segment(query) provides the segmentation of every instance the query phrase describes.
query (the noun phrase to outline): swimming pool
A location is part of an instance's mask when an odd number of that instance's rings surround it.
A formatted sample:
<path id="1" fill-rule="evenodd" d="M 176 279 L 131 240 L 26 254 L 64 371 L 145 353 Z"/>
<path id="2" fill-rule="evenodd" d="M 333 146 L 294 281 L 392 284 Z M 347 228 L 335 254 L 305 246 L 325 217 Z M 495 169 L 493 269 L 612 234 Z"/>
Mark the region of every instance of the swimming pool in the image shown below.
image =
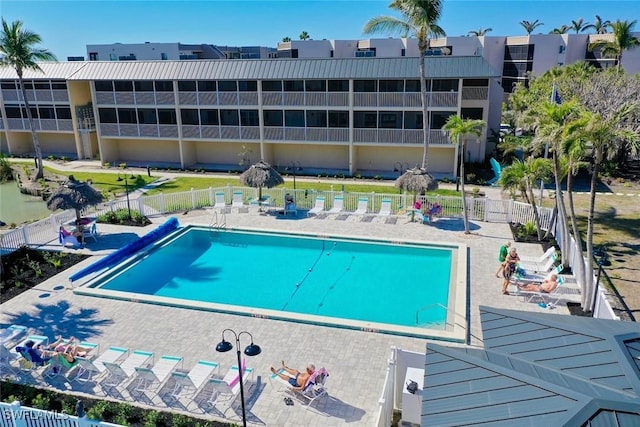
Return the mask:
<path id="1" fill-rule="evenodd" d="M 466 266 L 466 252 L 458 245 L 451 245 L 358 239 L 341 236 L 319 236 L 262 231 L 234 230 L 214 231 L 205 227 L 189 226 L 180 229 L 141 253 L 102 274 L 76 290 L 81 293 L 136 301 L 212 310 L 223 312 L 414 336 L 450 335 L 461 320 L 451 317 L 461 309 L 455 306 L 460 296 L 466 300 Z"/>

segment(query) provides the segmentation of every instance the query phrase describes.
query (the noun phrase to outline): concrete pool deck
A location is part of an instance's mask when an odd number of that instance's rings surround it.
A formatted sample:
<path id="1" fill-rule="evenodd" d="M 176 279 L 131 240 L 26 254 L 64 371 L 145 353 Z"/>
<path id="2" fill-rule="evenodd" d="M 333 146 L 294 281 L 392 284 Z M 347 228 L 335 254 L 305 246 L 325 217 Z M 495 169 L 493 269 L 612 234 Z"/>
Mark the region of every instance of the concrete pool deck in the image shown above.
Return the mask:
<path id="1" fill-rule="evenodd" d="M 215 346 L 221 339 L 221 330 L 249 331 L 263 351 L 259 356 L 248 358 L 247 365 L 255 369 L 253 381 L 246 392 L 248 422 L 254 425 L 302 425 L 307 426 L 374 425 L 391 346 L 424 353 L 427 340 L 257 318 L 97 298 L 74 294 L 71 289 L 53 290 L 61 285 L 69 286 L 68 278 L 72 273 L 93 262 L 95 258 L 86 261 L 3 304 L 0 322 L 22 324 L 52 338 L 56 335 L 74 336 L 99 343 L 102 351 L 111 345 L 154 352 L 157 358 L 164 354 L 184 357 L 184 368 L 189 369 L 200 359 L 219 362 L 221 376 L 236 362 L 236 352 L 216 353 Z M 442 219 L 432 225 L 408 223 L 406 217 L 400 217 L 396 224 L 385 224 L 379 217 L 368 223 L 356 221 L 356 216 L 336 221 L 335 216 L 322 219 L 306 218 L 300 211 L 297 218 L 260 214 L 256 212 L 237 213 L 226 214 L 226 227 L 256 228 L 324 234 L 462 243 L 468 246 L 469 313 L 472 345 L 481 345 L 478 305 L 527 311 L 544 311 L 536 303 L 524 303 L 520 297 L 501 295 L 501 280 L 495 277 L 499 245 L 512 238 L 508 224 L 472 222 L 472 235 L 464 235 L 461 219 Z M 290 366 L 301 369 L 309 363 L 326 368 L 330 374 L 327 384 L 329 397 L 315 403 L 309 412 L 297 400 L 293 406 L 284 405 L 283 395 L 273 390 L 269 383 L 270 367 L 279 365 L 282 359 Z M 168 217 L 157 217 L 154 224 L 144 228 L 135 228 L 106 225 L 100 226 L 101 238 L 81 251 L 103 255 L 154 228 Z M 219 420 L 238 423 L 240 419 L 239 399 L 225 414 L 200 404 L 192 403 L 186 407 L 187 401 L 174 402 L 153 398 L 154 407 L 186 411 L 197 416 L 212 416 Z M 99 385 L 80 385 L 55 378 L 47 381 L 51 386 L 74 392 L 104 396 L 106 390 Z M 210 225 L 212 215 L 203 209 L 176 215 L 181 224 Z M 539 244 L 516 244 L 519 255 L 538 256 L 543 254 Z M 148 396 L 131 396 L 126 389 L 118 389 L 115 396 L 120 399 L 146 404 L 151 403 Z M 548 313 L 569 314 L 564 304 Z M 240 341 L 243 347 L 249 344 L 247 335 Z M 197 400 L 208 398 L 206 390 Z"/>

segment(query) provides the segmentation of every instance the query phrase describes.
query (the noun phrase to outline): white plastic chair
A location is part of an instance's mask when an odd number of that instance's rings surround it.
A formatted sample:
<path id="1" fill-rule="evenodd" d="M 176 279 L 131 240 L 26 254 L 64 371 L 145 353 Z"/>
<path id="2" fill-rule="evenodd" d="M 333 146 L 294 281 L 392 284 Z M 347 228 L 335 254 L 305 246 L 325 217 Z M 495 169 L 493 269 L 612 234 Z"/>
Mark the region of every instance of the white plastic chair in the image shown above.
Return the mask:
<path id="1" fill-rule="evenodd" d="M 223 209 L 226 207 L 225 197 L 225 193 L 223 192 L 216 192 L 215 195 L 215 203 L 214 208 L 218 208 Z"/>
<path id="2" fill-rule="evenodd" d="M 135 388 L 136 391 L 143 392 L 151 389 L 153 385 L 159 390 L 161 389 L 163 384 L 170 376 L 173 371 L 179 367 L 182 367 L 183 358 L 178 356 L 171 356 L 163 355 L 151 368 L 143 366 L 138 366 L 134 368 L 137 375 L 138 382 Z"/>
<path id="3" fill-rule="evenodd" d="M 336 196 L 335 198 L 334 196 L 333 206 L 328 212 L 328 213 L 333 214 L 342 212 L 344 208 L 344 197 L 342 196 Z"/>
<path id="4" fill-rule="evenodd" d="M 358 204 L 357 209 L 351 214 L 356 215 L 363 215 L 367 213 L 368 202 L 368 198 L 364 197 L 360 197 L 358 200 Z"/>
<path id="5" fill-rule="evenodd" d="M 245 206 L 243 200 L 243 193 L 240 191 L 236 191 L 233 193 L 232 204 L 232 208 L 237 208 L 239 209 L 244 207 Z"/>
<path id="6" fill-rule="evenodd" d="M 392 215 L 391 214 L 391 200 L 387 199 L 383 199 L 380 205 L 380 209 L 377 215 L 380 216 L 384 217 Z"/>
<path id="7" fill-rule="evenodd" d="M 315 203 L 314 207 L 307 212 L 307 216 L 316 215 L 321 212 L 324 211 L 325 201 L 325 197 L 321 196 L 318 196 L 315 201 Z"/>
<path id="8" fill-rule="evenodd" d="M 115 363 L 121 360 L 128 355 L 129 350 L 124 347 L 110 347 L 93 361 L 88 358 L 78 358 L 78 370 L 73 380 L 82 383 L 84 383 L 92 381 L 92 377 L 96 372 L 100 375 L 106 372 L 106 368 L 103 362 L 111 363 Z"/>
<path id="9" fill-rule="evenodd" d="M 241 378 L 240 379 L 239 371 L 237 366 L 232 366 L 223 379 L 210 378 L 209 382 L 212 386 L 212 394 L 208 401 L 207 401 L 210 405 L 215 406 L 220 403 L 223 404 L 224 412 L 231 406 L 239 394 L 240 392 L 240 382 L 241 380 L 244 386 L 252 375 L 253 377 L 253 369 L 245 367 Z"/>
<path id="10" fill-rule="evenodd" d="M 185 372 L 175 371 L 171 373 L 171 377 L 175 382 L 174 388 L 169 395 L 177 399 L 184 397 L 196 396 L 203 387 L 211 378 L 215 373 L 219 372 L 219 364 L 214 362 L 199 360 L 193 368 L 187 373 Z"/>

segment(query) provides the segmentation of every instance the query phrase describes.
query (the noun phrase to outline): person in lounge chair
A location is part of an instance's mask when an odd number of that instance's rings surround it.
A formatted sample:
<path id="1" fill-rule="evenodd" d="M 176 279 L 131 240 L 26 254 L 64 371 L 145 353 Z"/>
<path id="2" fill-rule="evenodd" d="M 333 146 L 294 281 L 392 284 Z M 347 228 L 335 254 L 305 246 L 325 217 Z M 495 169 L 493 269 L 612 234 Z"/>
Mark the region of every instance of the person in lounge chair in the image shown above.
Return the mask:
<path id="1" fill-rule="evenodd" d="M 546 293 L 550 293 L 554 291 L 558 286 L 558 280 L 557 282 L 558 277 L 556 274 L 552 274 L 549 278 L 538 284 L 534 283 L 526 284 L 517 284 L 519 290 Z"/>
<path id="2" fill-rule="evenodd" d="M 312 364 L 308 364 L 305 371 L 301 372 L 297 370 L 289 368 L 286 366 L 284 361 L 282 361 L 282 369 L 292 375 L 287 375 L 278 371 L 273 367 L 271 367 L 271 372 L 277 375 L 281 378 L 288 382 L 292 386 L 292 390 L 302 391 L 306 385 L 310 377 L 315 371 L 315 366 Z"/>
<path id="3" fill-rule="evenodd" d="M 296 209 L 295 205 L 295 201 L 292 195 L 288 193 L 286 193 L 285 198 L 285 212 L 287 211 L 294 210 Z"/>

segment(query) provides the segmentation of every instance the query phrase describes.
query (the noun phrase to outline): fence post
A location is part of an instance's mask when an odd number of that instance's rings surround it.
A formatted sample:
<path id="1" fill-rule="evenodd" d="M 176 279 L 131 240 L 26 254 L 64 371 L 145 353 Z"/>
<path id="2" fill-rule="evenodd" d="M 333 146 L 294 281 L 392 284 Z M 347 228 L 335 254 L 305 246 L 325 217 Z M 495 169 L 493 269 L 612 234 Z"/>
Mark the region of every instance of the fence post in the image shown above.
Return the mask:
<path id="1" fill-rule="evenodd" d="M 27 427 L 26 420 L 27 417 L 24 416 L 24 408 L 23 410 L 20 403 L 17 399 L 16 401 L 12 402 L 10 406 L 11 415 L 11 419 L 13 422 L 13 426 L 18 427 Z"/>
<path id="2" fill-rule="evenodd" d="M 24 241 L 26 246 L 30 245 L 29 244 L 29 240 L 28 237 L 27 228 L 26 226 L 22 226 L 21 229 Z"/>
<path id="3" fill-rule="evenodd" d="M 196 197 L 194 188 L 191 188 L 191 193 L 192 209 L 196 209 Z"/>
<path id="4" fill-rule="evenodd" d="M 209 206 L 214 206 L 215 203 L 213 202 L 215 201 L 214 196 L 214 192 L 212 187 L 209 187 Z"/>
<path id="5" fill-rule="evenodd" d="M 160 192 L 159 195 L 159 205 L 160 213 L 164 215 L 165 213 L 165 205 L 164 196 L 162 192 Z"/>
<path id="6" fill-rule="evenodd" d="M 509 203 L 507 215 L 507 222 L 510 223 L 512 222 L 513 210 L 514 201 L 513 199 L 509 199 Z"/>
<path id="7" fill-rule="evenodd" d="M 140 197 L 136 200 L 138 205 L 138 210 L 141 216 L 145 216 L 145 207 L 142 196 Z"/>

